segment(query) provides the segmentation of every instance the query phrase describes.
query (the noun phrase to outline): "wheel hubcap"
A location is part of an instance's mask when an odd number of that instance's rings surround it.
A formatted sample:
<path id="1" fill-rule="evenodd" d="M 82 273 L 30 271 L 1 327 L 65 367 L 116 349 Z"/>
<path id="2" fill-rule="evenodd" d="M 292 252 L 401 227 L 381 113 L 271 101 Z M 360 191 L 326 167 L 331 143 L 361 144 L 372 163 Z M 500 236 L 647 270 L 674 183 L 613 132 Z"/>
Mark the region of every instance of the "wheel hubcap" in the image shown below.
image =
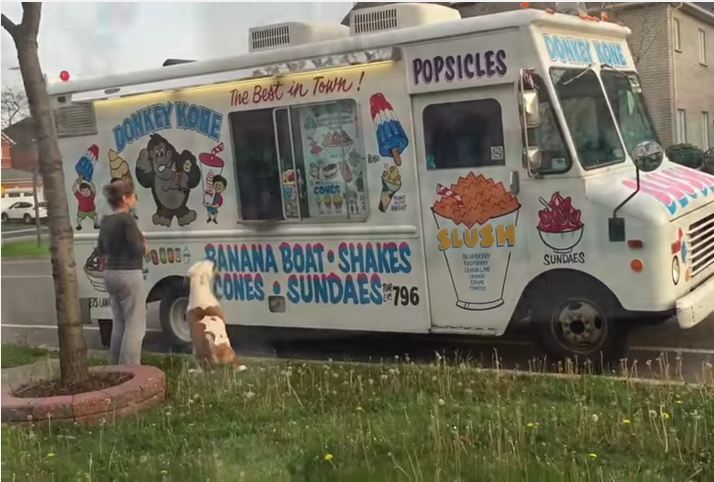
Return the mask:
<path id="1" fill-rule="evenodd" d="M 190 331 L 186 316 L 188 304 L 188 297 L 181 297 L 176 299 L 175 299 L 171 306 L 170 313 L 170 323 L 174 334 L 184 342 L 190 342 L 191 340 Z"/>
<path id="2" fill-rule="evenodd" d="M 600 345 L 605 337 L 607 332 L 606 319 L 602 312 L 592 303 L 582 300 L 571 300 L 561 306 L 554 316 L 554 328 L 557 336 L 565 346 L 574 351 L 588 352 Z"/>

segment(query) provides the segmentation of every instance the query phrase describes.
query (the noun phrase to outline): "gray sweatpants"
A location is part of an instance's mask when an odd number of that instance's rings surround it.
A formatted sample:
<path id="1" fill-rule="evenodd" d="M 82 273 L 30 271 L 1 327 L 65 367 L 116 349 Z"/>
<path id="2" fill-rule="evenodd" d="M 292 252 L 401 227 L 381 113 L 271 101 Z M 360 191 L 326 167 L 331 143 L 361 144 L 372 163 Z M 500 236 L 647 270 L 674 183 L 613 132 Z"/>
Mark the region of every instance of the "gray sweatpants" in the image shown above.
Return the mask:
<path id="1" fill-rule="evenodd" d="M 108 362 L 112 365 L 140 365 L 142 345 L 146 330 L 146 301 L 144 291 L 144 282 L 141 270 L 107 270 L 104 274 L 105 283 L 110 299 L 113 316 L 113 321 Z"/>

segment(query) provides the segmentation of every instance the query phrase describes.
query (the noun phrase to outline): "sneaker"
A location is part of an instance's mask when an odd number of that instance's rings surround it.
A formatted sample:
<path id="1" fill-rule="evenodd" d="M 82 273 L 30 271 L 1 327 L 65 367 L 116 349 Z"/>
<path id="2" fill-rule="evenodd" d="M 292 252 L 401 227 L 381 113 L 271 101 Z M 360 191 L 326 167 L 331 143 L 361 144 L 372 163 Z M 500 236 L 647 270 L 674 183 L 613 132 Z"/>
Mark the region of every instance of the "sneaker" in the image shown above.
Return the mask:
<path id="1" fill-rule="evenodd" d="M 81 224 L 80 226 L 79 224 L 76 228 L 76 230 L 80 231 L 81 230 L 82 230 Z"/>

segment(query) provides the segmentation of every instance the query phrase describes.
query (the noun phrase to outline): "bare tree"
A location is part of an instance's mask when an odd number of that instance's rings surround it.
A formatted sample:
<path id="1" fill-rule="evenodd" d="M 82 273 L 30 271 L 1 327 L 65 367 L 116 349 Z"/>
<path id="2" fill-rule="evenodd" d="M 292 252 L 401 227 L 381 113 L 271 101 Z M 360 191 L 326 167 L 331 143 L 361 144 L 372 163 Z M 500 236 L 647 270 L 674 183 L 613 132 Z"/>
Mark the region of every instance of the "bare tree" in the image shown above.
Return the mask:
<path id="1" fill-rule="evenodd" d="M 40 170 L 43 177 L 45 194 L 48 204 L 48 209 L 51 249 L 51 257 L 55 292 L 60 353 L 60 373 L 61 383 L 66 386 L 74 386 L 88 380 L 87 349 L 81 325 L 77 278 L 73 247 L 73 235 L 70 223 L 61 156 L 51 116 L 50 103 L 45 80 L 39 61 L 37 39 L 42 7 L 41 3 L 23 2 L 23 15 L 21 24 L 16 24 L 3 13 L 1 17 L 1 25 L 11 36 L 16 46 L 21 74 L 28 99 L 30 112 L 35 122 L 39 151 Z"/>
<path id="2" fill-rule="evenodd" d="M 1 125 L 3 129 L 28 116 L 29 114 L 29 108 L 26 96 L 24 94 L 20 89 L 8 87 L 3 87 L 1 98 Z"/>

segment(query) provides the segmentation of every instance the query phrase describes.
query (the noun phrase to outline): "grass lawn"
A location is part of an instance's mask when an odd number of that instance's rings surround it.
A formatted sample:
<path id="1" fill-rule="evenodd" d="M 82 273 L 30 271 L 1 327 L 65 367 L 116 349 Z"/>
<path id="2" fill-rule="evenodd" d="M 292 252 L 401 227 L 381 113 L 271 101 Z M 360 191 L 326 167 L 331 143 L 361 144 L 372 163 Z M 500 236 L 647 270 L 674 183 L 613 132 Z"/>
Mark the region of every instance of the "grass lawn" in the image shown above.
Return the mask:
<path id="1" fill-rule="evenodd" d="M 42 349 L 28 346 L 12 344 L 2 344 L 1 351 L 1 360 L 0 364 L 1 368 L 10 368 L 31 363 L 49 356 L 56 357 L 55 353 Z"/>
<path id="2" fill-rule="evenodd" d="M 29 257 L 34 258 L 49 257 L 50 253 L 49 248 L 49 242 L 45 237 L 41 241 L 41 245 L 38 247 L 35 239 L 18 241 L 8 241 L 2 244 L 1 253 L 0 253 L 3 259 L 8 259 L 22 257 Z"/>
<path id="3" fill-rule="evenodd" d="M 2 460 L 3 480 L 231 481 L 397 481 L 589 481 L 714 480 L 714 392 L 713 388 L 643 385 L 592 376 L 569 379 L 492 373 L 466 365 L 414 365 L 406 361 L 369 365 L 326 362 L 252 361 L 247 372 L 222 371 L 206 375 L 188 374 L 189 359 L 174 356 L 153 357 L 145 361 L 165 369 L 169 383 L 169 404 L 135 420 L 85 428 L 46 423 L 34 428 L 4 426 L 2 432 Z"/>

